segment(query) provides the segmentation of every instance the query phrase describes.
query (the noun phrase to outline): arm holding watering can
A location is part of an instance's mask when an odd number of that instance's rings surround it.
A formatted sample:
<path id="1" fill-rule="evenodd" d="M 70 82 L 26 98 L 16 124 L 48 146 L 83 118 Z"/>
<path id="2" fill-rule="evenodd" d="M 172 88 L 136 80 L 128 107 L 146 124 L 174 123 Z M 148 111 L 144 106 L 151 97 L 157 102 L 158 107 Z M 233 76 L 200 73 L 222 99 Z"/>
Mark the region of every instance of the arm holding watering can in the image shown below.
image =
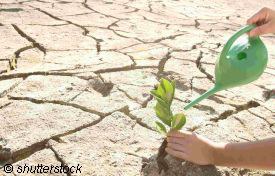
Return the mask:
<path id="1" fill-rule="evenodd" d="M 178 158 L 190 161 L 197 164 L 204 165 L 212 164 L 220 166 L 235 167 L 258 169 L 275 170 L 275 138 L 271 138 L 263 140 L 252 142 L 230 143 L 220 143 L 214 142 L 202 136 L 189 132 L 184 132 L 172 131 L 168 133 L 167 142 L 168 140 L 168 146 L 166 149 L 167 153 Z M 258 26 L 249 32 L 249 36 L 256 36 L 265 34 L 270 33 L 275 33 L 275 11 L 267 8 L 264 8 L 250 18 L 247 22 L 249 24 L 255 24 Z"/>

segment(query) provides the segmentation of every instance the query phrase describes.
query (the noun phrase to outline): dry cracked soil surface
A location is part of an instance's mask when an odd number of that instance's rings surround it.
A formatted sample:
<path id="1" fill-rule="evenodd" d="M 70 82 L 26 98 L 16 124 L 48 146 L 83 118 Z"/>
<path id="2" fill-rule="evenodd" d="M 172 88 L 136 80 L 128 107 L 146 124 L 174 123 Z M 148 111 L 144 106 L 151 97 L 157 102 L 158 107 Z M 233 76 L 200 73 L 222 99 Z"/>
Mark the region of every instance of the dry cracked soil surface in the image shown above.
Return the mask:
<path id="1" fill-rule="evenodd" d="M 2 165 L 9 162 L 16 166 L 25 164 L 32 165 L 38 164 L 51 165 L 82 165 L 82 174 L 63 174 L 67 175 L 92 175 L 96 176 L 119 175 L 131 176 L 138 175 L 159 175 L 154 158 L 162 141 L 161 136 L 155 132 L 153 124 L 156 118 L 152 108 L 155 102 L 148 93 L 162 76 L 176 81 L 176 99 L 173 105 L 174 111 L 181 111 L 188 102 L 213 86 L 214 64 L 224 44 L 231 35 L 246 23 L 246 19 L 262 7 L 275 7 L 275 0 L 244 1 L 236 0 L 229 1 L 223 0 L 214 1 L 186 0 L 13 0 L 0 0 L 0 7 L 0 144 L 0 160 Z M 269 60 L 267 68 L 260 79 L 248 85 L 220 92 L 187 111 L 188 120 L 185 130 L 190 130 L 216 141 L 238 142 L 243 141 L 252 141 L 275 136 L 275 90 L 275 35 L 267 35 L 262 38 L 269 50 Z M 272 176 L 274 172 L 208 166 L 200 167 L 188 162 L 182 163 L 168 156 L 167 160 L 171 167 L 164 175 L 170 176 L 183 175 L 236 176 L 257 175 Z M 23 175 L 15 172 L 7 174 L 1 168 L 0 175 Z"/>

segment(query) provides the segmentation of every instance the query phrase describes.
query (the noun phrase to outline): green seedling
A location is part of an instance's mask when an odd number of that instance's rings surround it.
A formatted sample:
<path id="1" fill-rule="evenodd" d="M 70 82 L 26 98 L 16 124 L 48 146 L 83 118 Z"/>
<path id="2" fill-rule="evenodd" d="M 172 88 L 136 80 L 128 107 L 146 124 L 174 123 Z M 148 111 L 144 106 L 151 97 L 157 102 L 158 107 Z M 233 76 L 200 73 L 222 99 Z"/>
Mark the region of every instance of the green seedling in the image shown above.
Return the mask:
<path id="1" fill-rule="evenodd" d="M 165 79 L 162 78 L 159 83 L 154 90 L 151 91 L 151 93 L 155 98 L 157 101 L 156 106 L 154 107 L 156 115 L 159 119 L 161 121 L 156 121 L 155 124 L 156 124 L 156 128 L 159 132 L 165 136 L 167 135 L 167 128 L 168 126 L 170 132 L 170 130 L 179 130 L 184 126 L 186 122 L 186 118 L 184 114 L 183 113 L 179 113 L 174 115 L 171 109 L 171 106 L 174 98 L 175 92 L 175 82 L 173 81 L 169 81 Z M 165 150 L 167 146 L 167 142 L 166 138 L 165 138 L 159 149 L 158 153 L 157 158 L 156 158 L 160 174 L 162 170 L 167 171 L 169 167 L 164 158 L 167 154 Z"/>
<path id="2" fill-rule="evenodd" d="M 167 131 L 166 127 L 171 128 L 168 130 L 179 130 L 184 126 L 186 122 L 186 118 L 184 114 L 183 113 L 179 113 L 174 115 L 172 111 L 171 112 L 171 107 L 175 92 L 175 82 L 173 81 L 169 81 L 163 78 L 162 78 L 159 83 L 155 90 L 152 90 L 151 93 L 157 101 L 156 105 L 154 108 L 156 115 L 159 119 L 161 121 L 157 121 L 155 122 L 156 126 L 156 129 L 162 134 L 166 136 L 167 132 Z"/>

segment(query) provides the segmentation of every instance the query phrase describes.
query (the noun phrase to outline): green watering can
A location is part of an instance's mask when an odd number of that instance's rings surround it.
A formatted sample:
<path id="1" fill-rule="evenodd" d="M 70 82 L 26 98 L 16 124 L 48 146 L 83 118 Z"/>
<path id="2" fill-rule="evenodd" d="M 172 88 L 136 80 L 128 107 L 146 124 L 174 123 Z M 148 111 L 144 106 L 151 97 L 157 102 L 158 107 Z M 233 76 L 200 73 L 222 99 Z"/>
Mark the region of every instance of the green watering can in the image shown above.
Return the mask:
<path id="1" fill-rule="evenodd" d="M 236 41 L 240 36 L 248 32 L 257 26 L 255 25 L 249 25 L 244 27 L 234 34 L 228 41 L 225 45 L 218 60 L 216 61 L 215 68 L 215 79 L 216 81 L 214 87 L 209 90 L 196 99 L 189 103 L 183 108 L 186 110 L 217 92 L 223 90 L 230 88 L 247 84 L 259 78 L 264 71 L 267 65 L 268 55 L 267 49 L 262 41 L 259 37 L 247 37 L 246 40 L 241 41 L 241 40 Z"/>

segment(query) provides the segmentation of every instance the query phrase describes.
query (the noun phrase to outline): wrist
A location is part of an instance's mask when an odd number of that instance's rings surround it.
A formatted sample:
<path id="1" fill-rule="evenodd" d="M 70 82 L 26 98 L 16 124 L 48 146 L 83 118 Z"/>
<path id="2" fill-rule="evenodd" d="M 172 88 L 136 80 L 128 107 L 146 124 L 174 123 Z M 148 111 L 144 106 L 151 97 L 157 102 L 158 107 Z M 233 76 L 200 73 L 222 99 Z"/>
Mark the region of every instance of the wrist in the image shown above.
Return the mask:
<path id="1" fill-rule="evenodd" d="M 222 165 L 223 158 L 224 154 L 223 154 L 225 150 L 226 143 L 215 143 L 211 146 L 213 146 L 212 149 L 212 155 L 211 164 L 214 165 Z"/>

